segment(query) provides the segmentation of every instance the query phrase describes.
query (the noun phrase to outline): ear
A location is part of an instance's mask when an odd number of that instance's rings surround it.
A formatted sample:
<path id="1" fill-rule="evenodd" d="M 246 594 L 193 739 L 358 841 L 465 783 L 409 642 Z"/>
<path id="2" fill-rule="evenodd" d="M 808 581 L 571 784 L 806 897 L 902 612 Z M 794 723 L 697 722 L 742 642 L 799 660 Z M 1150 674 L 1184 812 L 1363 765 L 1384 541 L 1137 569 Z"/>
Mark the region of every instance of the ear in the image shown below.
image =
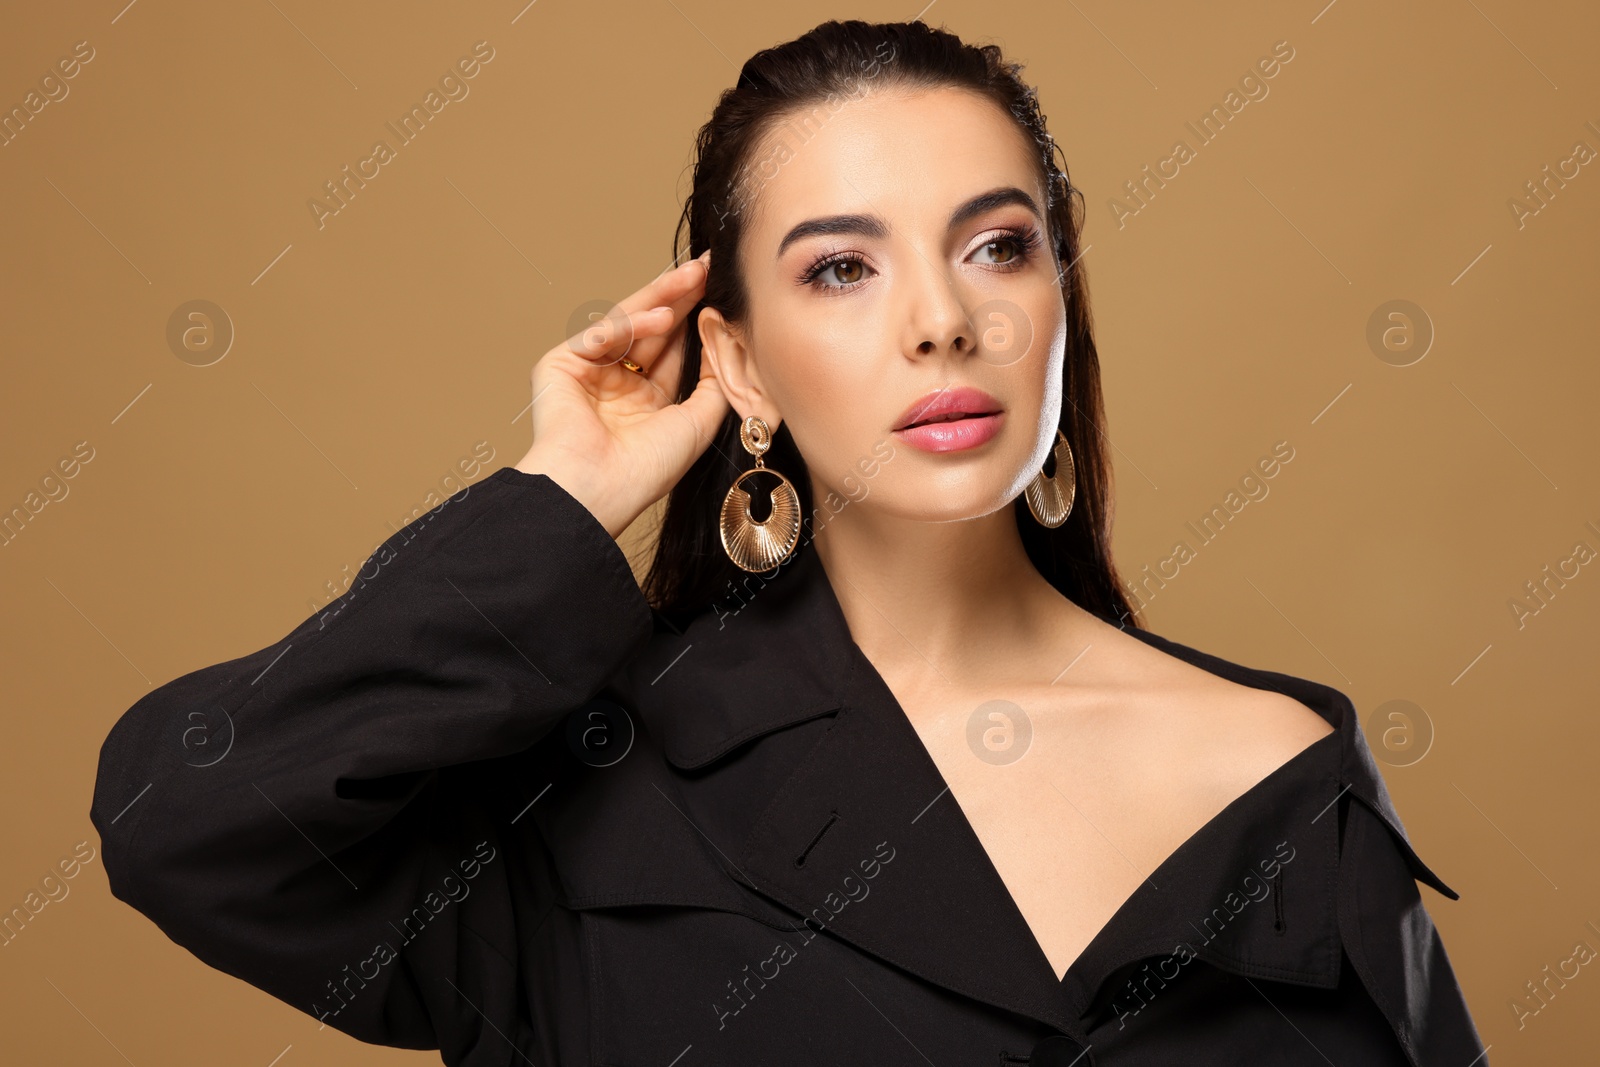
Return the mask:
<path id="1" fill-rule="evenodd" d="M 702 345 L 702 358 L 708 362 L 726 398 L 741 420 L 751 415 L 759 416 L 774 433 L 781 422 L 781 414 L 767 395 L 761 383 L 758 369 L 745 342 L 743 330 L 728 323 L 717 308 L 702 308 L 697 322 Z"/>

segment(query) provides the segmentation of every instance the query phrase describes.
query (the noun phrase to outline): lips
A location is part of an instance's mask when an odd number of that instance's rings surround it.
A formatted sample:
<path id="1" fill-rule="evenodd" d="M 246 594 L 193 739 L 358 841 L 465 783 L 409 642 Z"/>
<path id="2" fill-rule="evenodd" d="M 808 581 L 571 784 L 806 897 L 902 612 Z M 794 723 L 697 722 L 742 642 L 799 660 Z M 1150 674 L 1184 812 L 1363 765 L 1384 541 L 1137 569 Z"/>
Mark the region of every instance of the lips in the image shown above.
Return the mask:
<path id="1" fill-rule="evenodd" d="M 956 412 L 933 417 L 914 422 L 903 428 L 911 428 L 941 422 L 947 422 L 980 416 L 976 413 Z"/>
<path id="2" fill-rule="evenodd" d="M 982 390 L 966 386 L 944 388 L 921 398 L 903 412 L 894 426 L 894 430 L 903 430 L 916 426 L 946 422 L 997 414 L 1003 409 L 1000 403 Z"/>
<path id="3" fill-rule="evenodd" d="M 892 431 L 897 440 L 919 450 L 932 453 L 951 453 L 979 447 L 995 437 L 1005 417 L 1004 411 L 990 414 L 972 415 L 950 419 L 935 419 Z"/>

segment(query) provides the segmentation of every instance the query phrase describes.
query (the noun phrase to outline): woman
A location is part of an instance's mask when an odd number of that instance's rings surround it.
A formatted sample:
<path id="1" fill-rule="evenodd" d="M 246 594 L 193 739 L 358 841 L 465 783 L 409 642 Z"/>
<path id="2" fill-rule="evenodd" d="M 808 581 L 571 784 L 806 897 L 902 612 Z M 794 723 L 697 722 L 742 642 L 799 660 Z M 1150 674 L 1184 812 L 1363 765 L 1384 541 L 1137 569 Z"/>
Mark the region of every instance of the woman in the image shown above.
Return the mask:
<path id="1" fill-rule="evenodd" d="M 202 959 L 367 1042 L 439 1050 L 448 1064 L 607 1063 L 1451 1064 L 1488 1061 L 1414 879 L 1456 898 L 1410 848 L 1345 695 L 1319 683 L 1228 662 L 1140 629 L 1111 565 L 1109 472 L 1074 195 L 1031 91 L 999 53 L 916 23 L 831 22 L 750 60 L 699 136 L 686 262 L 625 299 L 607 322 L 550 351 L 533 369 L 532 449 L 389 539 L 363 569 L 364 582 L 272 646 L 173 680 L 134 704 L 104 742 L 93 807 L 113 891 Z M 642 591 L 614 539 L 662 495 L 669 496 L 658 551 Z"/>

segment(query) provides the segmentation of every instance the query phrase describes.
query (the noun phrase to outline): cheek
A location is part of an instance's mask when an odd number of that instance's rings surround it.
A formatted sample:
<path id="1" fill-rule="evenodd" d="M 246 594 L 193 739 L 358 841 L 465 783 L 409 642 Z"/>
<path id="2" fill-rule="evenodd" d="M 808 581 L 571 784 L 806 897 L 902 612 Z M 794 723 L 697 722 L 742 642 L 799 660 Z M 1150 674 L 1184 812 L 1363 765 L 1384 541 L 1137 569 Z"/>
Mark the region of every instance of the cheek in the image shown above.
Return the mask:
<path id="1" fill-rule="evenodd" d="M 1066 309 L 1059 292 L 1053 290 L 1039 294 L 1037 301 L 1026 304 L 1026 311 L 1035 327 L 1034 349 L 1041 352 L 1053 352 L 1059 355 L 1064 349 L 1067 333 Z"/>
<path id="2" fill-rule="evenodd" d="M 1028 380 L 1020 384 L 1032 397 L 1036 397 L 1046 410 L 1047 417 L 1055 414 L 1063 400 L 1063 377 L 1067 331 L 1065 309 L 1058 298 L 1043 303 L 1033 311 L 1033 321 L 1041 326 L 1033 339 L 1027 359 L 1018 363 Z"/>
<path id="3" fill-rule="evenodd" d="M 871 456 L 873 442 L 887 435 L 887 428 L 897 410 L 892 396 L 886 395 L 881 367 L 875 370 L 871 342 L 858 339 L 818 338 L 790 345 L 772 362 L 771 389 L 788 427 L 808 464 L 835 486 L 860 458 Z"/>
<path id="4" fill-rule="evenodd" d="M 848 492 L 844 479 L 856 471 L 858 462 L 871 457 L 873 442 L 888 436 L 886 426 L 893 416 L 884 411 L 890 400 L 884 396 L 881 382 L 859 374 L 816 373 L 796 383 L 783 409 L 787 425 L 809 467 L 826 482 Z"/>

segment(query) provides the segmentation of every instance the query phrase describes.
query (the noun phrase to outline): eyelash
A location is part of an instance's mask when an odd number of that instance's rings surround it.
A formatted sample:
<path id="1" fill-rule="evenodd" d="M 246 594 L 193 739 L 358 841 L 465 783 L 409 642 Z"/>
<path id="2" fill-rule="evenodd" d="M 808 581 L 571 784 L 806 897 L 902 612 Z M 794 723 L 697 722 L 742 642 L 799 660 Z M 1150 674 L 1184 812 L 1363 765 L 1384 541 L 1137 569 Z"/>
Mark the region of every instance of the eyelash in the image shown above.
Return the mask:
<path id="1" fill-rule="evenodd" d="M 999 269 L 1007 271 L 1020 269 L 1032 260 L 1042 241 L 1040 231 L 1035 226 L 1022 229 L 1003 228 L 997 235 L 980 247 L 985 248 L 994 243 L 1010 242 L 1016 249 L 1016 256 L 1009 263 L 994 265 Z M 820 284 L 817 280 L 824 271 L 841 263 L 862 261 L 860 255 L 848 252 L 827 253 L 806 269 L 801 278 L 802 284 L 819 290 L 829 296 L 850 291 L 864 283 L 866 279 L 846 284 Z"/>

